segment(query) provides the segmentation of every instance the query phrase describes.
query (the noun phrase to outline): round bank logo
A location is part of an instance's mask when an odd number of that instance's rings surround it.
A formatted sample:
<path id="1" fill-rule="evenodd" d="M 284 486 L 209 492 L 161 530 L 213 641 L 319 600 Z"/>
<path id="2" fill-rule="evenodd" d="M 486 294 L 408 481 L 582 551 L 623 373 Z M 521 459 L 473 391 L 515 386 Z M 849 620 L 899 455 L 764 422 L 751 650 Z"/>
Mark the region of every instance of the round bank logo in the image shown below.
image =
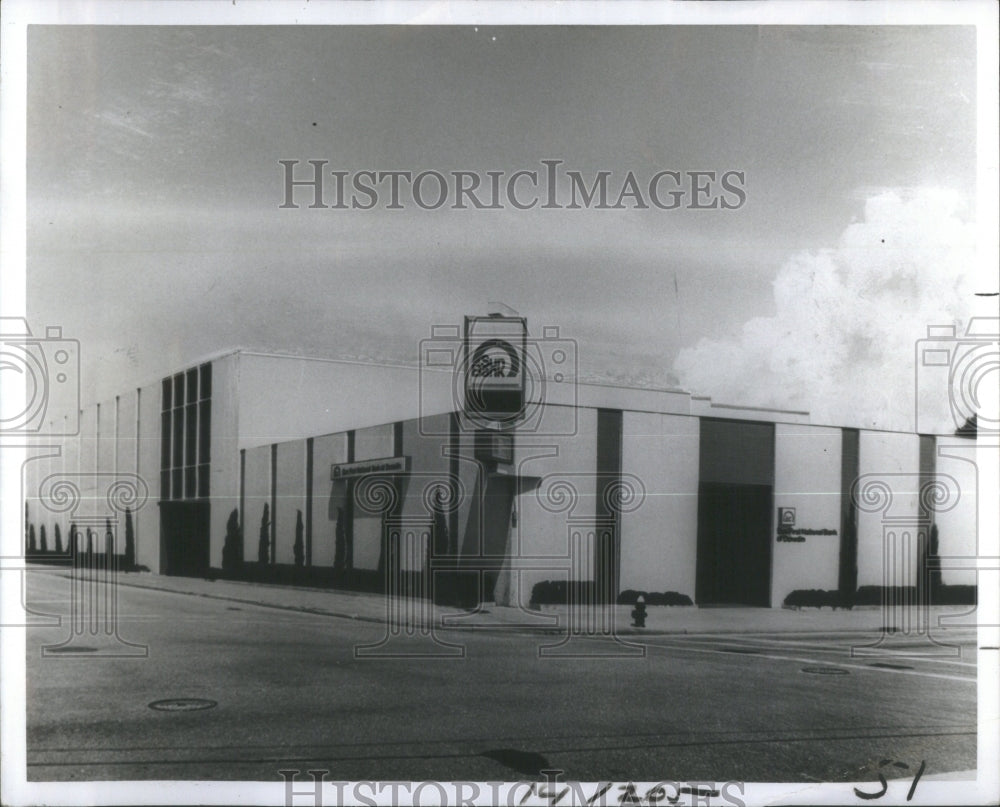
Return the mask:
<path id="1" fill-rule="evenodd" d="M 476 349 L 470 362 L 469 375 L 473 378 L 483 379 L 492 378 L 518 378 L 521 372 L 520 359 L 517 351 L 509 342 L 499 339 L 490 339 L 480 344 Z"/>

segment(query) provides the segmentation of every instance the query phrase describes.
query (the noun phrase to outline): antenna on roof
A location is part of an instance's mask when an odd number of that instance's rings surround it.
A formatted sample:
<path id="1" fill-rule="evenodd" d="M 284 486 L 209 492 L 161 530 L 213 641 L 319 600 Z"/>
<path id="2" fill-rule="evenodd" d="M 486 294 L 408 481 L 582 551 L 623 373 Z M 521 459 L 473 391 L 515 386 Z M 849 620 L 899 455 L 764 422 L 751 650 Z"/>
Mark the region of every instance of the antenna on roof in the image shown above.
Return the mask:
<path id="1" fill-rule="evenodd" d="M 501 302 L 491 301 L 487 303 L 487 313 L 489 317 L 518 317 L 520 316 L 518 312 L 512 308 Z"/>

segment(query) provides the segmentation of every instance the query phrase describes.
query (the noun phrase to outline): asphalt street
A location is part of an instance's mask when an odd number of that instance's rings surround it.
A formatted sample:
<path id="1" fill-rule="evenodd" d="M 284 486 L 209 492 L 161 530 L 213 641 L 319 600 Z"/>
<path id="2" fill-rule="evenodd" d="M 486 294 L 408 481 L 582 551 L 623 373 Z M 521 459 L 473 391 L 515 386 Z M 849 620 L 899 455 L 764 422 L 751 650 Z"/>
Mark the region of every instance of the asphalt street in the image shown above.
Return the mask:
<path id="1" fill-rule="evenodd" d="M 540 656 L 539 646 L 559 643 L 559 636 L 526 633 L 450 631 L 442 635 L 451 648 L 435 647 L 438 657 L 412 658 L 404 653 L 427 644 L 401 637 L 379 648 L 386 626 L 162 591 L 121 587 L 118 591 L 118 636 L 139 648 L 85 632 L 60 649 L 70 635 L 70 580 L 56 575 L 29 573 L 29 603 L 36 612 L 62 616 L 62 625 L 28 630 L 27 755 L 29 779 L 36 781 L 190 779 L 280 781 L 279 769 L 324 769 L 332 780 L 511 780 L 537 777 L 540 769 L 559 769 L 568 780 L 789 781 L 877 782 L 880 766 L 887 778 L 909 776 L 924 762 L 924 775 L 970 770 L 976 767 L 976 650 L 973 632 L 952 639 L 961 655 L 903 658 L 850 650 L 875 638 L 861 635 L 724 635 L 627 637 L 639 647 L 586 638 L 570 648 L 578 656 Z M 359 645 L 403 654 L 356 658 Z M 103 655 L 113 647 L 146 654 L 128 658 Z"/>

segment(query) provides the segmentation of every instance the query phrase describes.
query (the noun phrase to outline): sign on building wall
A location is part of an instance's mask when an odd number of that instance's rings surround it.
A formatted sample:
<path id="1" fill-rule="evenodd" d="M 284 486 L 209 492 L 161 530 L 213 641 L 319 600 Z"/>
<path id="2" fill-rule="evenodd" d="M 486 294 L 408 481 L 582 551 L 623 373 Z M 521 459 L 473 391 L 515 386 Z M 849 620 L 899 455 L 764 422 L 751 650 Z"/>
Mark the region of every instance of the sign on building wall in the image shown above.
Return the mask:
<path id="1" fill-rule="evenodd" d="M 525 367 L 526 319 L 519 317 L 490 316 L 486 317 L 465 317 L 463 366 L 465 410 L 471 417 L 496 421 L 509 421 L 523 412 L 525 401 Z"/>
<path id="2" fill-rule="evenodd" d="M 350 478 L 354 478 L 372 474 L 397 474 L 408 473 L 410 466 L 410 456 L 383 458 L 331 465 L 331 480 L 335 481 Z"/>
<path id="3" fill-rule="evenodd" d="M 796 509 L 792 507 L 778 507 L 777 542 L 804 542 L 807 536 L 838 536 L 838 530 L 825 528 L 804 528 L 796 525 Z"/>

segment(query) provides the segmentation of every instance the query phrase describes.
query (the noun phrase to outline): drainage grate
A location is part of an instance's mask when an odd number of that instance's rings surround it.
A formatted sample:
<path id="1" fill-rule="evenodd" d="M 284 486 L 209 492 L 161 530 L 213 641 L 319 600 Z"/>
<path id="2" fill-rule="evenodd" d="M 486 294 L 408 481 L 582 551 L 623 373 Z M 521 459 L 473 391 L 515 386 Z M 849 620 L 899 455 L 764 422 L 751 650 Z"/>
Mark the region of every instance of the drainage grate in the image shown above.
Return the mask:
<path id="1" fill-rule="evenodd" d="M 83 646 L 63 645 L 65 646 L 46 647 L 44 650 L 45 654 L 62 653 L 86 653 L 97 652 L 97 647 Z"/>
<path id="2" fill-rule="evenodd" d="M 881 662 L 877 662 L 869 665 L 869 666 L 879 668 L 903 670 L 911 670 L 915 669 L 911 666 Z"/>
<path id="3" fill-rule="evenodd" d="M 849 671 L 843 668 L 837 667 L 812 666 L 802 668 L 801 671 L 808 674 L 825 675 L 848 675 Z"/>
<path id="4" fill-rule="evenodd" d="M 154 701 L 148 704 L 149 708 L 160 711 L 178 712 L 179 711 L 195 711 L 209 709 L 217 706 L 217 702 L 209 699 L 195 698 L 177 698 Z"/>

